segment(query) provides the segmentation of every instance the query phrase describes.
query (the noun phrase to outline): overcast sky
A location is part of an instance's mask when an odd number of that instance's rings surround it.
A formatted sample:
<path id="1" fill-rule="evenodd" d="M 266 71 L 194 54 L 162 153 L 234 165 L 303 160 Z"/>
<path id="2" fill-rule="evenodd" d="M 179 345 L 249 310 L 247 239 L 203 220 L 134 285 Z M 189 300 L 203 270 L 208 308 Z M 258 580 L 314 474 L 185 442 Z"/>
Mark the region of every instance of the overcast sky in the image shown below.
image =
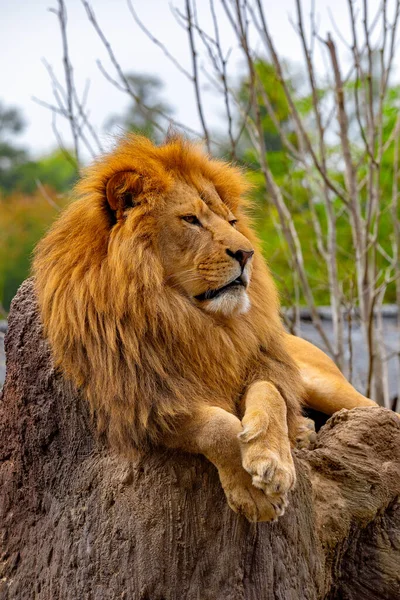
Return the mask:
<path id="1" fill-rule="evenodd" d="M 34 96 L 53 103 L 50 81 L 42 60 L 47 59 L 62 80 L 61 41 L 56 17 L 48 9 L 57 6 L 56 0 L 0 0 L 1 13 L 0 26 L 0 98 L 6 105 L 14 105 L 22 109 L 28 125 L 26 132 L 19 139 L 36 154 L 50 151 L 56 144 L 52 130 L 50 112 L 31 101 Z M 91 3 L 101 26 L 125 71 L 158 75 L 165 83 L 165 99 L 176 108 L 176 118 L 197 130 L 199 126 L 193 90 L 188 81 L 134 23 L 125 0 L 92 0 Z M 96 65 L 96 59 L 100 59 L 114 77 L 105 49 L 87 19 L 81 0 L 66 0 L 68 15 L 68 37 L 78 92 L 82 92 L 87 79 L 91 81 L 88 102 L 91 112 L 91 119 L 106 143 L 108 138 L 104 132 L 104 124 L 110 115 L 122 113 L 128 104 L 127 98 L 106 81 Z M 172 54 L 189 70 L 191 66 L 186 33 L 175 21 L 168 0 L 132 0 L 138 14 L 150 30 L 164 42 Z M 294 18 L 294 0 L 264 0 L 269 26 L 281 55 L 300 66 L 300 47 L 289 18 Z M 328 7 L 340 32 L 349 39 L 349 29 L 347 0 L 315 0 L 320 35 L 324 37 L 328 31 L 333 29 Z M 225 49 L 233 48 L 230 65 L 232 75 L 239 75 L 243 67 L 234 37 L 228 23 L 221 19 L 221 34 Z M 221 125 L 222 108 L 215 96 L 209 93 L 206 97 L 207 111 L 212 127 Z M 197 0 L 199 20 L 206 28 L 211 26 L 208 0 Z M 368 0 L 370 15 L 375 14 L 380 4 L 380 0 Z M 310 8 L 310 0 L 303 0 L 304 14 L 307 18 Z M 341 60 L 346 61 L 346 49 L 341 45 Z M 67 127 L 59 127 L 68 143 Z M 173 6 L 182 7 L 182 0 L 172 0 Z M 324 69 L 320 54 L 317 58 L 319 68 Z"/>

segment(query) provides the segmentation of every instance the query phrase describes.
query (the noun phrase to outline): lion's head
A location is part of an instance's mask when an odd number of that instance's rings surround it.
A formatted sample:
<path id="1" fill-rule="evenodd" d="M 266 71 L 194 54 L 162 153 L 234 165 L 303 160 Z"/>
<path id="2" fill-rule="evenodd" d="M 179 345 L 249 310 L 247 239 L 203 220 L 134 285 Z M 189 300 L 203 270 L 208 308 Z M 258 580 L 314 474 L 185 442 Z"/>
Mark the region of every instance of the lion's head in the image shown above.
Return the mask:
<path id="1" fill-rule="evenodd" d="M 251 264 L 254 251 L 251 243 L 239 229 L 238 215 L 233 212 L 238 210 L 238 197 L 230 197 L 228 203 L 222 199 L 215 186 L 208 173 L 195 172 L 192 165 L 189 170 L 175 173 L 166 180 L 162 196 L 155 197 L 151 189 L 146 188 L 146 177 L 135 171 L 121 171 L 112 176 L 106 186 L 108 204 L 115 213 L 125 237 L 134 237 L 139 224 L 146 222 L 151 230 L 153 249 L 162 265 L 165 285 L 174 288 L 202 310 L 229 316 L 246 312 L 251 304 L 247 292 L 251 274 Z"/>
<path id="2" fill-rule="evenodd" d="M 177 137 L 158 147 L 145 138 L 130 135 L 113 152 L 101 158 L 90 167 L 76 188 L 77 199 L 61 216 L 37 248 L 34 265 L 37 294 L 43 323 L 56 363 L 86 394 L 102 428 L 121 448 L 159 441 L 164 430 L 173 427 L 179 417 L 195 410 L 196 402 L 211 398 L 213 403 L 233 411 L 247 379 L 254 376 L 254 366 L 266 361 L 265 357 L 281 353 L 280 365 L 286 360 L 280 345 L 281 327 L 275 288 L 243 211 L 243 195 L 247 187 L 242 172 L 226 163 L 210 159 L 195 146 Z"/>

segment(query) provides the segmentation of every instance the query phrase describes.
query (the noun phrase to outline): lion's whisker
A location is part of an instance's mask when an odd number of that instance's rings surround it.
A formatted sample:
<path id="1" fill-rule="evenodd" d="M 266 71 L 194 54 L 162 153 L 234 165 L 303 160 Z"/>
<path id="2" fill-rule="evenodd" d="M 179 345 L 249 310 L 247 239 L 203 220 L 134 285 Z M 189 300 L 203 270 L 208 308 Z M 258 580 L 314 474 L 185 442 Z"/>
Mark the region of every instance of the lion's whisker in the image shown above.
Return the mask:
<path id="1" fill-rule="evenodd" d="M 193 270 L 195 269 L 191 268 L 181 272 L 180 275 L 190 274 L 199 275 Z M 170 279 L 176 277 L 176 274 L 170 274 L 172 275 L 168 275 L 164 280 L 164 282 L 166 282 Z"/>

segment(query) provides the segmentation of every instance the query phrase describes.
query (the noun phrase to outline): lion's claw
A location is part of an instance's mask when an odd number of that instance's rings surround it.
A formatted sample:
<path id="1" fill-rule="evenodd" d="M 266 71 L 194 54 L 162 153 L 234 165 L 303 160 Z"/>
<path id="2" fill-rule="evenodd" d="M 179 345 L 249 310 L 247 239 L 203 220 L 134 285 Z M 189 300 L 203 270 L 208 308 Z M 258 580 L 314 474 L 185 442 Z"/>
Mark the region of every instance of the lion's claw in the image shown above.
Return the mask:
<path id="1" fill-rule="evenodd" d="M 274 506 L 273 504 L 263 491 L 254 487 L 250 476 L 243 470 L 241 474 L 236 473 L 232 474 L 228 474 L 220 472 L 220 478 L 229 506 L 233 511 L 246 517 L 250 522 L 273 521 L 277 519 L 280 515 L 280 510 L 278 506 Z"/>

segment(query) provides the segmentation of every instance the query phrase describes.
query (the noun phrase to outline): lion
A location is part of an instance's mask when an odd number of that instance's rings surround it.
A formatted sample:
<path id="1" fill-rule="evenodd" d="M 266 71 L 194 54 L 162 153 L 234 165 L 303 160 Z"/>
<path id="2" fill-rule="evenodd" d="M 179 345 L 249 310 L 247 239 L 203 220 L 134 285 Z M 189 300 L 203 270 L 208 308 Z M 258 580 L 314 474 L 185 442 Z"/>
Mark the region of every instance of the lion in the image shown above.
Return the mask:
<path id="1" fill-rule="evenodd" d="M 243 172 L 228 163 L 208 157 L 198 146 L 176 136 L 157 146 L 144 137 L 128 135 L 109 153 L 89 167 L 74 191 L 77 198 L 61 215 L 35 250 L 33 268 L 36 292 L 43 326 L 57 367 L 86 396 L 100 433 L 106 435 L 110 445 L 128 456 L 160 446 L 204 455 L 217 469 L 229 506 L 252 522 L 273 520 L 283 514 L 297 478 L 291 451 L 301 426 L 301 410 L 304 403 L 330 414 L 340 408 L 375 404 L 354 391 L 327 356 L 306 342 L 286 334 L 280 319 L 278 293 L 245 212 L 247 185 Z"/>

